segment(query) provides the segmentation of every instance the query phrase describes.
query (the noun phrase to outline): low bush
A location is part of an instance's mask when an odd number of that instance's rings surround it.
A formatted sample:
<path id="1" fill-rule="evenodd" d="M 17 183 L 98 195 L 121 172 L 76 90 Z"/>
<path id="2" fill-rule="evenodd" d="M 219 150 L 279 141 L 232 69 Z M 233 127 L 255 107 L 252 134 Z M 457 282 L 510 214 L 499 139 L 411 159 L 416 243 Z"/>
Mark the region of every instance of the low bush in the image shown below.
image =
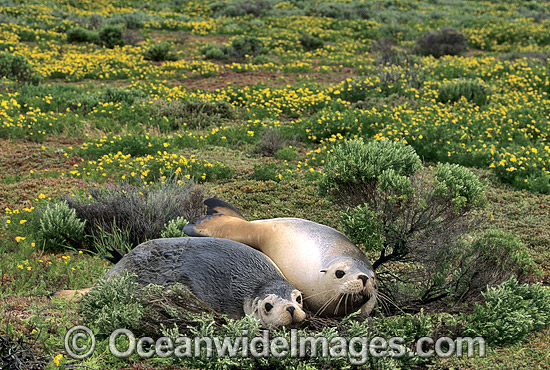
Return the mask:
<path id="1" fill-rule="evenodd" d="M 480 106 L 487 104 L 489 97 L 489 88 L 484 84 L 477 81 L 460 79 L 457 81 L 444 84 L 439 87 L 438 101 L 444 103 L 453 103 L 458 101 L 463 97 L 467 100 L 472 102 Z"/>
<path id="2" fill-rule="evenodd" d="M 38 244 L 48 251 L 61 251 L 67 248 L 76 248 L 81 247 L 81 243 L 84 238 L 85 222 L 77 217 L 75 210 L 70 208 L 66 202 L 61 202 L 48 206 L 40 216 L 38 238 Z"/>
<path id="3" fill-rule="evenodd" d="M 181 217 L 177 217 L 177 218 L 169 221 L 161 232 L 161 238 L 167 238 L 186 237 L 187 235 L 183 232 L 183 228 L 190 222 Z"/>
<path id="4" fill-rule="evenodd" d="M 283 148 L 285 146 L 286 142 L 281 136 L 277 130 L 271 129 L 266 129 L 262 134 L 259 141 L 256 145 L 254 151 L 265 156 L 274 156 L 276 152 Z"/>
<path id="5" fill-rule="evenodd" d="M 522 340 L 533 330 L 542 330 L 550 325 L 550 290 L 538 284 L 533 285 L 519 284 L 517 279 L 513 278 L 496 287 L 489 287 L 483 295 L 484 303 L 476 305 L 474 311 L 468 318 L 468 322 L 465 334 L 471 336 L 482 336 L 487 342 L 500 345 L 516 343 Z"/>
<path id="6" fill-rule="evenodd" d="M 463 284 L 467 276 L 453 276 L 452 272 L 463 256 L 462 237 L 473 228 L 471 211 L 485 205 L 484 186 L 476 176 L 461 166 L 449 164 L 439 164 L 434 168 L 423 170 L 421 160 L 411 147 L 399 142 L 385 141 L 365 143 L 361 140 L 351 140 L 336 146 L 326 161 L 325 173 L 319 184 L 322 194 L 329 195 L 340 205 L 348 208 L 341 214 L 341 222 L 345 233 L 368 252 L 378 256 L 373 265 L 379 275 L 383 291 L 395 302 L 410 306 L 423 305 L 446 298 L 464 300 L 468 294 L 452 287 Z M 479 274 L 485 266 L 468 266 Z M 483 288 L 489 280 L 483 280 Z"/>
<path id="7" fill-rule="evenodd" d="M 128 273 L 124 273 L 110 280 L 100 279 L 97 284 L 84 295 L 80 302 L 79 311 L 83 318 L 83 323 L 87 326 L 94 330 L 96 334 L 103 337 L 107 337 L 115 330 L 121 328 L 136 328 L 140 325 L 144 312 L 145 301 L 140 293 L 138 284 L 135 280 L 136 276 Z"/>
<path id="8" fill-rule="evenodd" d="M 4 77 L 8 79 L 23 83 L 37 84 L 40 80 L 39 76 L 26 59 L 20 55 L 16 55 L 6 52 L 0 52 L 0 79 Z"/>
<path id="9" fill-rule="evenodd" d="M 88 43 L 97 43 L 99 40 L 99 36 L 97 32 L 80 27 L 74 27 L 66 31 L 67 38 L 67 42 L 72 43 L 76 42 L 79 43 L 87 42 Z"/>
<path id="10" fill-rule="evenodd" d="M 307 33 L 303 33 L 299 39 L 299 41 L 302 46 L 306 51 L 310 51 L 318 49 L 324 47 L 324 42 L 321 38 L 311 35 Z"/>
<path id="11" fill-rule="evenodd" d="M 116 46 L 124 46 L 124 42 L 123 38 L 124 34 L 124 27 L 117 25 L 109 25 L 100 29 L 98 35 L 98 42 L 99 44 L 108 48 L 113 48 Z"/>
<path id="12" fill-rule="evenodd" d="M 272 5 L 269 1 L 265 0 L 246 0 L 244 1 L 240 0 L 238 1 L 220 2 L 212 4 L 211 7 L 217 17 L 221 16 L 232 17 L 237 17 L 244 16 L 250 14 L 256 17 L 263 15 L 273 9 Z"/>
<path id="13" fill-rule="evenodd" d="M 256 37 L 248 36 L 244 36 L 233 39 L 230 45 L 224 45 L 220 46 L 214 45 L 210 45 L 202 49 L 201 52 L 205 57 L 207 59 L 229 59 L 240 60 L 246 57 L 254 57 L 267 52 L 262 41 Z"/>
<path id="14" fill-rule="evenodd" d="M 84 198 L 69 196 L 65 198 L 69 206 L 75 211 L 79 219 L 86 220 L 86 235 L 99 235 L 99 233 L 106 233 L 111 234 L 119 229 L 128 233 L 128 243 L 133 247 L 147 240 L 159 238 L 165 226 L 169 221 L 180 217 L 193 222 L 201 216 L 203 207 L 202 202 L 203 198 L 201 190 L 190 182 L 185 182 L 173 179 L 158 183 L 135 185 L 116 185 L 103 188 L 90 188 L 90 198 Z"/>
<path id="15" fill-rule="evenodd" d="M 143 28 L 146 22 L 151 20 L 153 18 L 149 14 L 138 11 L 133 11 L 135 12 L 131 12 L 115 15 L 108 19 L 108 23 L 112 25 L 123 24 L 126 29 L 136 30 Z"/>
<path id="16" fill-rule="evenodd" d="M 416 42 L 418 51 L 423 55 L 431 55 L 438 58 L 445 55 L 458 55 L 464 52 L 468 49 L 468 40 L 466 36 L 451 27 L 443 28 L 437 32 L 429 31 L 423 34 Z"/>
<path id="17" fill-rule="evenodd" d="M 172 52 L 170 43 L 165 42 L 160 43 L 155 43 L 150 46 L 144 53 L 144 59 L 154 61 L 164 61 L 168 60 L 173 61 L 178 59 L 177 55 Z"/>
<path id="18" fill-rule="evenodd" d="M 297 158 L 297 151 L 290 147 L 286 147 L 278 150 L 275 152 L 274 157 L 281 160 L 291 161 Z"/>
<path id="19" fill-rule="evenodd" d="M 189 128 L 204 128 L 213 125 L 219 124 L 221 120 L 234 118 L 234 108 L 228 103 L 222 100 L 213 102 L 198 100 L 189 100 L 185 101 L 179 100 L 166 101 L 162 100 L 157 100 L 154 104 L 153 108 L 157 117 L 165 117 L 169 119 L 171 128 L 177 129 L 185 126 Z"/>
<path id="20" fill-rule="evenodd" d="M 144 41 L 143 37 L 138 31 L 130 29 L 126 29 L 124 32 L 123 39 L 124 44 L 129 45 L 136 46 L 140 44 Z"/>

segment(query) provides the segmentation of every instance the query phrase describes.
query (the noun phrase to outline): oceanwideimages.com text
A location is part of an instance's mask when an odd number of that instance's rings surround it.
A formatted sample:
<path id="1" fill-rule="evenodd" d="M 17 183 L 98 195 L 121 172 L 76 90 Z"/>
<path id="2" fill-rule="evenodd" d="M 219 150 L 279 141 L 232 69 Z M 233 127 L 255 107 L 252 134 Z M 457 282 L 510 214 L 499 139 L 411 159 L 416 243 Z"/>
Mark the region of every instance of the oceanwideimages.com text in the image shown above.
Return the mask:
<path id="1" fill-rule="evenodd" d="M 317 357 L 334 358 L 348 358 L 351 365 L 361 365 L 366 363 L 369 357 L 378 358 L 386 357 L 401 358 L 405 356 L 427 358 L 435 356 L 442 357 L 458 356 L 485 357 L 485 340 L 481 338 L 460 337 L 453 339 L 449 337 L 434 338 L 422 337 L 413 344 L 407 344 L 404 338 L 360 337 L 347 338 L 336 336 L 329 338 L 321 336 L 307 337 L 298 335 L 297 329 L 290 329 L 290 336 L 282 337 L 270 337 L 268 329 L 252 336 L 245 330 L 238 337 L 192 337 L 182 336 L 175 338 L 161 337 L 156 340 L 150 337 L 136 338 L 129 329 L 117 329 L 109 336 L 109 352 L 117 358 L 126 358 L 134 354 L 144 358 L 157 357 L 161 358 L 176 357 L 180 358 L 201 357 L 252 357 L 256 358 L 269 357 L 313 358 Z M 90 356 L 95 348 L 95 337 L 89 328 L 81 326 L 70 329 L 65 337 L 65 348 L 70 357 L 81 359 Z"/>

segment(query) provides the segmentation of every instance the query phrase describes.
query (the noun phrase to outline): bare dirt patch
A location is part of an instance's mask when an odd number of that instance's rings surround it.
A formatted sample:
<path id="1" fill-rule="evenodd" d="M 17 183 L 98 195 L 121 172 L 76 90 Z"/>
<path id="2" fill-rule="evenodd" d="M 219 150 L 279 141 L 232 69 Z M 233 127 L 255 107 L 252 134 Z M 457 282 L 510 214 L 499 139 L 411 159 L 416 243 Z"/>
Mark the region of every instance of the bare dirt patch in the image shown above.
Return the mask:
<path id="1" fill-rule="evenodd" d="M 287 73 L 272 71 L 262 71 L 238 72 L 226 70 L 214 76 L 208 77 L 191 77 L 183 81 L 172 81 L 172 84 L 179 85 L 191 90 L 198 89 L 212 91 L 225 88 L 230 85 L 241 87 L 263 84 L 267 87 L 278 88 L 288 85 L 295 85 L 301 82 L 307 82 L 317 84 L 321 86 L 336 84 L 355 76 L 353 70 L 346 70 L 336 73 L 329 73 L 313 72 L 305 74 Z"/>

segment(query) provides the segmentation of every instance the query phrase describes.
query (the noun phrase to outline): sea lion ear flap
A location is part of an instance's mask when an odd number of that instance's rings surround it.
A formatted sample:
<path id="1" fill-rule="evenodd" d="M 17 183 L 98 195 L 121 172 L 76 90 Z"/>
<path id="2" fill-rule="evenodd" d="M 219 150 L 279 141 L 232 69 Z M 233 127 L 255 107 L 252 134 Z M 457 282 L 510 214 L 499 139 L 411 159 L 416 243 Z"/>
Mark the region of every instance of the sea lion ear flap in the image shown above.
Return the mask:
<path id="1" fill-rule="evenodd" d="M 204 204 L 208 207 L 207 211 L 207 215 L 222 215 L 239 218 L 245 220 L 244 216 L 234 207 L 230 204 L 217 198 L 209 198 L 204 201 Z"/>

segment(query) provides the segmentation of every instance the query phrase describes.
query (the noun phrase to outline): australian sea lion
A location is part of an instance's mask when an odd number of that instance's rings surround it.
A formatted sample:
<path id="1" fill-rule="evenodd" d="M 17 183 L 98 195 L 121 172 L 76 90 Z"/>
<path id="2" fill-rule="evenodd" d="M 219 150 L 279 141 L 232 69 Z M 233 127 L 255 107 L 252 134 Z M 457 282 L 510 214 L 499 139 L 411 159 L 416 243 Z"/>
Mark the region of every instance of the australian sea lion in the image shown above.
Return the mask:
<path id="1" fill-rule="evenodd" d="M 254 316 L 264 326 L 279 326 L 302 322 L 306 316 L 302 308 L 302 294 L 284 279 L 280 271 L 268 257 L 244 244 L 229 240 L 213 238 L 190 238 L 184 237 L 151 240 L 141 244 L 124 256 L 107 272 L 106 279 L 125 271 L 136 273 L 138 284 L 153 284 L 169 286 L 179 282 L 215 311 L 238 319 L 246 314 Z"/>
<path id="2" fill-rule="evenodd" d="M 241 242 L 260 250 L 273 260 L 288 281 L 303 293 L 306 307 L 316 314 L 324 316 L 342 316 L 361 309 L 361 316 L 367 316 L 373 310 L 376 300 L 375 278 L 372 266 L 365 255 L 346 236 L 332 228 L 310 221 L 294 218 L 280 218 L 247 222 L 239 211 L 229 204 L 215 198 L 209 198 L 204 202 L 208 207 L 207 216 L 193 224 L 185 225 L 184 232 L 191 236 L 206 236 L 224 238 Z"/>

